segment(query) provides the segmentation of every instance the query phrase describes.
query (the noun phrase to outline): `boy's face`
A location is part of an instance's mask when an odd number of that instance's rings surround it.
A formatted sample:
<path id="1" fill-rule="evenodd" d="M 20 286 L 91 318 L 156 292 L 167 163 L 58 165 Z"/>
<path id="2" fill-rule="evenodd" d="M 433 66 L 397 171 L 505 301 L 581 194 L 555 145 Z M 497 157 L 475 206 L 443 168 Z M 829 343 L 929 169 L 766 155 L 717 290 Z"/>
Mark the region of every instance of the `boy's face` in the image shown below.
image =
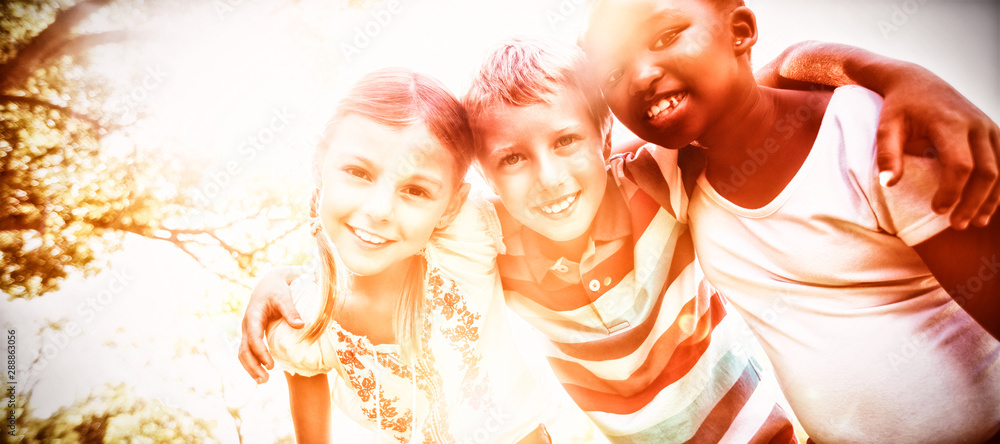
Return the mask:
<path id="1" fill-rule="evenodd" d="M 668 148 L 680 148 L 695 140 L 715 123 L 713 116 L 721 115 L 736 93 L 732 86 L 739 67 L 735 56 L 733 35 L 725 19 L 710 2 L 695 0 L 605 0 L 596 12 L 586 36 L 586 50 L 612 112 L 624 125 L 641 138 Z"/>
<path id="2" fill-rule="evenodd" d="M 483 153 L 479 160 L 481 171 L 506 208 L 518 221 L 546 238 L 559 242 L 575 240 L 587 233 L 603 198 L 607 182 L 605 169 L 607 152 L 604 138 L 589 113 L 584 98 L 560 88 L 546 103 L 523 106 L 497 106 L 475 121 L 472 126 L 483 145 Z"/>

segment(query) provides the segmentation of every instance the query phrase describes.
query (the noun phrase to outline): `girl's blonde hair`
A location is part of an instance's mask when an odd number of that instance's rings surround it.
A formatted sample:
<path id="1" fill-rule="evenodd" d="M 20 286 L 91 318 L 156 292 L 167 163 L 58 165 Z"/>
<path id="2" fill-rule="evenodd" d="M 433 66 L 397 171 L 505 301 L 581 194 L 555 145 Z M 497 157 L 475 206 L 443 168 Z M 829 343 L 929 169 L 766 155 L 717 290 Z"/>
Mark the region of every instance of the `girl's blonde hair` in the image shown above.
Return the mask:
<path id="1" fill-rule="evenodd" d="M 400 68 L 391 68 L 372 72 L 356 83 L 339 103 L 317 147 L 315 162 L 315 176 L 318 187 L 311 200 L 310 213 L 316 219 L 319 215 L 319 189 L 322 184 L 321 170 L 325 155 L 335 134 L 339 121 L 349 115 L 356 115 L 390 127 L 401 128 L 423 123 L 430 132 L 453 157 L 455 162 L 454 183 L 456 190 L 462 182 L 471 161 L 471 134 L 466 113 L 459 101 L 439 82 L 429 76 Z M 396 305 L 393 318 L 393 329 L 396 342 L 400 345 L 405 357 L 416 357 L 422 353 L 421 335 L 426 263 L 422 257 L 414 259 L 405 277 L 403 291 Z M 305 331 L 303 336 L 310 342 L 319 338 L 342 305 L 349 277 L 337 256 L 336 250 L 322 230 L 315 230 L 322 270 L 320 281 L 324 299 L 317 317 Z"/>

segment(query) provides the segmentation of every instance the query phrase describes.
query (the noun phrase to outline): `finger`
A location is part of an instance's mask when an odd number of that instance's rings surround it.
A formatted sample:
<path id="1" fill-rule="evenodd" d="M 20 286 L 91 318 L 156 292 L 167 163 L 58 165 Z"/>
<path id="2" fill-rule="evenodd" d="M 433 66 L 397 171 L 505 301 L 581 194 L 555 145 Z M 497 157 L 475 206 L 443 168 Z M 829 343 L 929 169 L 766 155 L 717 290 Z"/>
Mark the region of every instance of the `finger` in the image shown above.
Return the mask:
<path id="1" fill-rule="evenodd" d="M 940 126 L 933 126 L 929 135 L 932 142 L 938 151 L 940 161 L 943 168 L 941 182 L 935 195 L 932 200 L 932 206 L 935 212 L 944 213 L 956 203 L 966 185 L 973 169 L 973 157 L 968 142 L 968 134 L 963 130 L 949 130 Z"/>
<path id="2" fill-rule="evenodd" d="M 991 193 L 995 186 L 998 173 L 995 156 L 991 147 L 989 134 L 982 131 L 974 131 L 969 134 L 969 143 L 975 162 L 975 167 L 965 187 L 960 201 L 953 211 L 951 217 L 952 227 L 957 228 L 963 228 L 967 227 Z"/>
<path id="3" fill-rule="evenodd" d="M 983 227 L 988 225 L 992 217 L 1000 204 L 1000 180 L 997 180 L 992 191 L 980 208 L 975 218 L 974 223 L 978 226 Z M 991 146 L 995 159 L 1000 163 L 1000 130 L 995 125 L 990 131 L 990 136 Z"/>
<path id="4" fill-rule="evenodd" d="M 255 361 L 269 370 L 273 369 L 274 363 L 272 358 L 263 340 L 264 335 L 263 328 L 263 323 L 261 316 L 254 314 L 248 312 L 245 317 L 244 339 Z"/>
<path id="5" fill-rule="evenodd" d="M 292 299 L 290 293 L 286 293 L 284 298 L 280 298 L 277 302 L 277 308 L 287 324 L 296 329 L 302 328 L 305 324 L 295 307 Z"/>
<path id="6" fill-rule="evenodd" d="M 876 136 L 876 157 L 880 183 L 884 186 L 893 186 L 898 182 L 903 173 L 902 162 L 903 148 L 906 137 L 906 130 L 904 121 L 900 118 L 887 117 L 880 120 Z"/>
<path id="7" fill-rule="evenodd" d="M 266 382 L 268 378 L 267 372 L 263 370 L 260 364 L 250 351 L 247 344 L 246 337 L 244 337 L 241 343 L 238 354 L 239 361 L 245 370 L 258 384 Z"/>

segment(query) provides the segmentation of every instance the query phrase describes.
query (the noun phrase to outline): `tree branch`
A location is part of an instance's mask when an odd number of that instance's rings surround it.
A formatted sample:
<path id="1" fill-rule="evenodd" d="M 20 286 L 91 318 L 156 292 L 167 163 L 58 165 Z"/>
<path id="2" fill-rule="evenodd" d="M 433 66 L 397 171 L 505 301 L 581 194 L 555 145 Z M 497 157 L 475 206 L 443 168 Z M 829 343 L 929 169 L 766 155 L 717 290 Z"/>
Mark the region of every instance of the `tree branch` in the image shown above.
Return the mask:
<path id="1" fill-rule="evenodd" d="M 185 242 L 176 240 L 170 242 L 175 244 L 178 248 L 192 258 L 201 266 L 207 270 L 211 270 L 213 269 L 206 264 L 195 254 L 188 249 Z M 223 279 L 249 290 L 252 289 L 250 286 L 231 277 L 222 273 L 212 271 L 212 273 Z"/>
<path id="2" fill-rule="evenodd" d="M 13 214 L 0 219 L 0 232 L 9 231 L 36 231 L 40 233 L 44 231 L 44 218 L 40 217 L 33 217 L 33 215 L 25 214 Z"/>
<path id="3" fill-rule="evenodd" d="M 85 49 L 106 44 L 115 43 L 147 37 L 151 33 L 145 32 L 139 32 L 131 30 L 118 30 L 92 34 L 85 34 L 67 40 L 61 43 L 53 52 L 53 56 L 59 56 L 67 54 L 77 54 L 83 52 Z"/>
<path id="4" fill-rule="evenodd" d="M 0 102 L 5 103 L 12 103 L 30 106 L 40 106 L 57 111 L 71 117 L 88 123 L 99 129 L 107 129 L 97 119 L 86 114 L 78 113 L 70 108 L 52 103 L 45 100 L 32 97 L 11 95 L 0 95 Z"/>
<path id="5" fill-rule="evenodd" d="M 32 39 L 29 43 L 19 50 L 16 56 L 0 66 L 0 92 L 4 92 L 18 85 L 22 85 L 34 72 L 52 58 L 63 55 L 59 48 L 64 46 L 75 27 L 99 9 L 111 3 L 114 0 L 84 0 L 58 13 L 54 21 Z"/>

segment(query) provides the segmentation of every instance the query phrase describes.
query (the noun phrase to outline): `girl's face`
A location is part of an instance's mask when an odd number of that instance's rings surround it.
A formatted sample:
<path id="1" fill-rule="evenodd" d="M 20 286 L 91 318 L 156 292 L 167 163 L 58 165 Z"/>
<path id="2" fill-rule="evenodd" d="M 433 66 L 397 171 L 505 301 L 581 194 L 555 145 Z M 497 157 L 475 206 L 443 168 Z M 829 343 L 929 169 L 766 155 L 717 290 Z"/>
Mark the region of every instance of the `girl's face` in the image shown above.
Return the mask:
<path id="1" fill-rule="evenodd" d="M 733 101 L 740 95 L 736 81 L 739 67 L 734 46 L 735 39 L 729 24 L 709 2 L 701 0 L 606 0 L 588 32 L 588 56 L 600 76 L 602 89 L 612 112 L 627 128 L 641 138 L 668 148 L 682 148 L 715 125 L 717 117 L 731 109 Z"/>
<path id="2" fill-rule="evenodd" d="M 425 246 L 435 228 L 448 222 L 461 206 L 465 194 L 457 192 L 456 181 L 461 180 L 453 155 L 432 136 L 423 123 L 401 128 L 389 127 L 357 115 L 348 115 L 337 124 L 335 135 L 322 159 L 319 214 L 324 231 L 335 246 L 346 267 L 356 274 L 367 276 L 378 274 L 414 256 Z"/>

